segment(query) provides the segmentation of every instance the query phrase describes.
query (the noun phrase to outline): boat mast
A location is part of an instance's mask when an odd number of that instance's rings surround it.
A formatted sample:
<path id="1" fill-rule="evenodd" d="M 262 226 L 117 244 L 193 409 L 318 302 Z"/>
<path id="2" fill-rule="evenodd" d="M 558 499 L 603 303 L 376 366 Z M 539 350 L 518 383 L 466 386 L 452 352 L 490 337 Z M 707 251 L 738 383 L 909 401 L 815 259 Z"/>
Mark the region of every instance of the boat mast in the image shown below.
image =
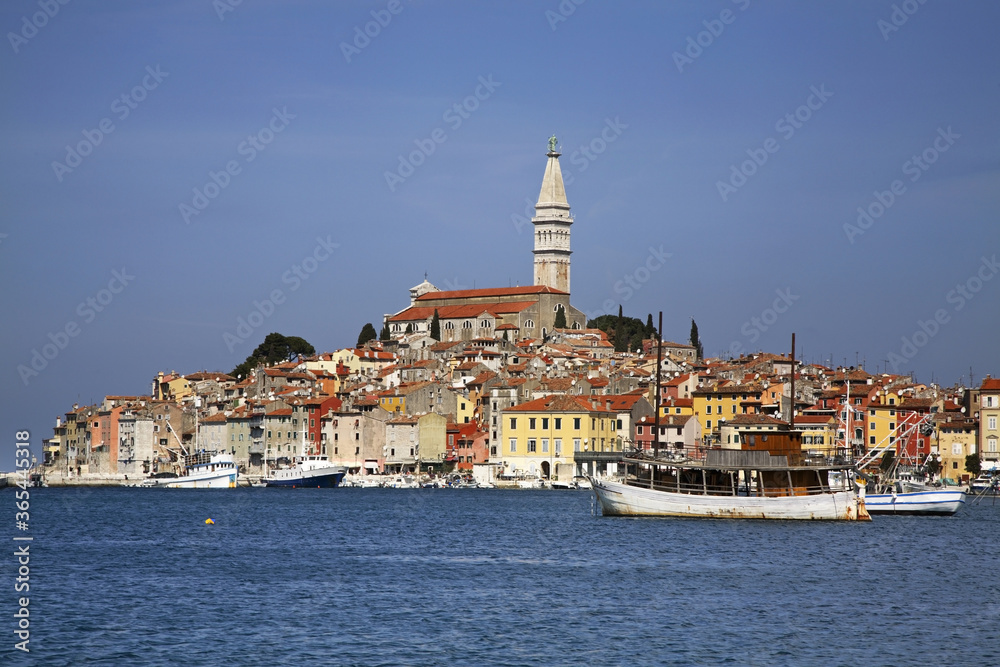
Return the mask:
<path id="1" fill-rule="evenodd" d="M 791 380 L 790 415 L 789 423 L 791 432 L 794 432 L 795 400 L 795 333 L 792 333 L 791 346 Z"/>
<path id="2" fill-rule="evenodd" d="M 659 310 L 657 340 L 656 339 L 657 349 L 656 384 L 654 396 L 654 459 L 658 458 L 660 427 L 661 378 L 662 342 L 662 311 Z"/>

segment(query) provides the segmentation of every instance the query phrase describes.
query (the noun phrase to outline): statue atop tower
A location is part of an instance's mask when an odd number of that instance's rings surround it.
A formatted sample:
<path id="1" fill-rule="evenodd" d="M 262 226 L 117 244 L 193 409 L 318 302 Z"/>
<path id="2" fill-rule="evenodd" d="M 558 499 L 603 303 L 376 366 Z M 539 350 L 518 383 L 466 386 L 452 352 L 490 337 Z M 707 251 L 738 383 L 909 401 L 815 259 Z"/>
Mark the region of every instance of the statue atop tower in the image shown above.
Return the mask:
<path id="1" fill-rule="evenodd" d="M 554 134 L 548 141 L 548 158 L 538 201 L 535 206 L 536 214 L 532 219 L 534 230 L 534 286 L 545 286 L 568 293 L 570 292 L 570 228 L 573 222 L 566 194 L 559 159 L 561 154 L 557 150 L 557 140 Z"/>

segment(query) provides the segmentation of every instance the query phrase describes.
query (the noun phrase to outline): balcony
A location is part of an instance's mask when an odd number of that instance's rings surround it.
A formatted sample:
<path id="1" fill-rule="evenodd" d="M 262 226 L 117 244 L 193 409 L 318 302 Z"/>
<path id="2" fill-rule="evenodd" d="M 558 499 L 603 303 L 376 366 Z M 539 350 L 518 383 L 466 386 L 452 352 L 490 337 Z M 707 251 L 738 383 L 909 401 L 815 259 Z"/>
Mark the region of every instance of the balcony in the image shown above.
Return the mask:
<path id="1" fill-rule="evenodd" d="M 264 454 L 264 450 L 265 450 L 263 442 L 254 440 L 250 443 L 248 447 L 248 454 Z"/>

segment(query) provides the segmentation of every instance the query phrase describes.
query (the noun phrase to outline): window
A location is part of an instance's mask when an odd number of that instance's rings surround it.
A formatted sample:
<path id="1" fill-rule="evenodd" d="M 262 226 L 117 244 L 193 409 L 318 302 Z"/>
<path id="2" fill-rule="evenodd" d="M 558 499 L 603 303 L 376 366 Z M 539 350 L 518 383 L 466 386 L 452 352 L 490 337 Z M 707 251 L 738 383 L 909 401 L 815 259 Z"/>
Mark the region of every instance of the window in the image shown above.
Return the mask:
<path id="1" fill-rule="evenodd" d="M 463 402 L 461 403 L 461 407 L 460 409 L 464 410 L 466 409 L 466 405 L 465 402 Z"/>
<path id="2" fill-rule="evenodd" d="M 555 430 L 561 430 L 561 418 L 554 418 L 554 426 Z"/>
<path id="3" fill-rule="evenodd" d="M 711 420 L 707 420 L 706 423 L 706 428 L 711 429 L 712 425 L 712 421 Z"/>
<path id="4" fill-rule="evenodd" d="M 517 419 L 515 418 L 510 418 L 510 427 L 512 430 L 516 429 Z"/>
<path id="5" fill-rule="evenodd" d="M 542 418 L 542 429 L 546 431 L 549 427 L 549 419 L 547 418 Z"/>
<path id="6" fill-rule="evenodd" d="M 542 440 L 542 452 L 544 453 L 548 453 L 549 449 L 549 440 L 544 438 Z"/>
<path id="7" fill-rule="evenodd" d="M 581 441 L 578 437 L 573 440 L 574 446 L 574 452 L 579 452 L 580 450 Z"/>
<path id="8" fill-rule="evenodd" d="M 681 408 L 675 408 L 675 414 L 681 414 Z"/>
<path id="9" fill-rule="evenodd" d="M 529 418 L 529 430 L 535 430 L 536 426 L 536 418 Z"/>
<path id="10" fill-rule="evenodd" d="M 527 447 L 528 453 L 535 453 L 536 451 L 536 440 L 534 439 L 528 439 L 528 445 Z"/>
<path id="11" fill-rule="evenodd" d="M 533 320 L 527 319 L 522 325 L 526 328 L 534 328 L 534 324 Z"/>
<path id="12" fill-rule="evenodd" d="M 706 414 L 712 414 L 712 407 L 713 406 L 710 405 L 706 406 Z"/>
<path id="13" fill-rule="evenodd" d="M 992 416 L 988 417 L 988 429 L 991 430 L 996 430 L 997 426 L 997 419 L 995 416 Z"/>
<path id="14" fill-rule="evenodd" d="M 869 426 L 870 431 L 871 430 L 875 430 L 876 429 L 876 425 L 875 422 L 871 422 Z"/>
<path id="15" fill-rule="evenodd" d="M 957 456 L 961 455 L 962 451 L 962 447 L 961 443 L 956 442 L 952 444 L 952 455 Z"/>
<path id="16" fill-rule="evenodd" d="M 515 438 L 510 438 L 509 441 L 509 451 L 514 454 L 517 450 L 517 439 Z"/>
<path id="17" fill-rule="evenodd" d="M 732 413 L 735 414 L 736 414 L 736 405 L 733 405 L 732 408 Z M 746 408 L 744 405 L 743 411 L 744 409 L 744 413 L 746 413 Z"/>
<path id="18" fill-rule="evenodd" d="M 315 421 L 314 419 L 310 419 L 310 426 L 311 428 L 315 427 Z"/>
<path id="19" fill-rule="evenodd" d="M 555 439 L 554 444 L 554 453 L 556 457 L 562 456 L 561 455 L 562 442 L 561 439 Z"/>
<path id="20" fill-rule="evenodd" d="M 447 321 L 444 325 L 445 330 L 452 330 L 454 329 L 454 325 L 451 321 Z"/>
<path id="21" fill-rule="evenodd" d="M 991 438 L 987 440 L 987 444 L 986 451 L 991 452 L 997 452 L 997 438 Z"/>
<path id="22" fill-rule="evenodd" d="M 578 431 L 581 427 L 581 418 L 574 418 L 574 429 Z"/>
<path id="23" fill-rule="evenodd" d="M 463 323 L 463 329 L 469 329 L 473 328 L 473 325 L 471 320 L 465 320 Z"/>
<path id="24" fill-rule="evenodd" d="M 643 433 L 643 426 L 640 425 L 636 427 L 636 431 L 637 435 L 642 435 Z"/>
<path id="25" fill-rule="evenodd" d="M 985 406 L 983 407 L 992 408 L 990 407 L 995 407 L 995 397 L 993 396 L 988 396 L 986 397 L 985 398 Z"/>
<path id="26" fill-rule="evenodd" d="M 272 437 L 272 433 L 269 429 L 267 432 L 267 437 L 270 438 Z"/>

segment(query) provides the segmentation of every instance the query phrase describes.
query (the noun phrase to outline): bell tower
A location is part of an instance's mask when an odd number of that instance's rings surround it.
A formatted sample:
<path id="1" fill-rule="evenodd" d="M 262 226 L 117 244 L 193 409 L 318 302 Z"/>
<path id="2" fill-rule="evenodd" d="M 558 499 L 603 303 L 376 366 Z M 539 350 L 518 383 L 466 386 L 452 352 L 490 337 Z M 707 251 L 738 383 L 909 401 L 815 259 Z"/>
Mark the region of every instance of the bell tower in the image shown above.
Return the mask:
<path id="1" fill-rule="evenodd" d="M 540 286 L 544 285 L 563 292 L 570 293 L 570 228 L 573 222 L 565 191 L 559 160 L 560 154 L 556 149 L 557 139 L 553 135 L 549 140 L 546 165 L 539 199 L 535 206 L 536 214 L 532 219 L 534 230 L 534 285 Z"/>

